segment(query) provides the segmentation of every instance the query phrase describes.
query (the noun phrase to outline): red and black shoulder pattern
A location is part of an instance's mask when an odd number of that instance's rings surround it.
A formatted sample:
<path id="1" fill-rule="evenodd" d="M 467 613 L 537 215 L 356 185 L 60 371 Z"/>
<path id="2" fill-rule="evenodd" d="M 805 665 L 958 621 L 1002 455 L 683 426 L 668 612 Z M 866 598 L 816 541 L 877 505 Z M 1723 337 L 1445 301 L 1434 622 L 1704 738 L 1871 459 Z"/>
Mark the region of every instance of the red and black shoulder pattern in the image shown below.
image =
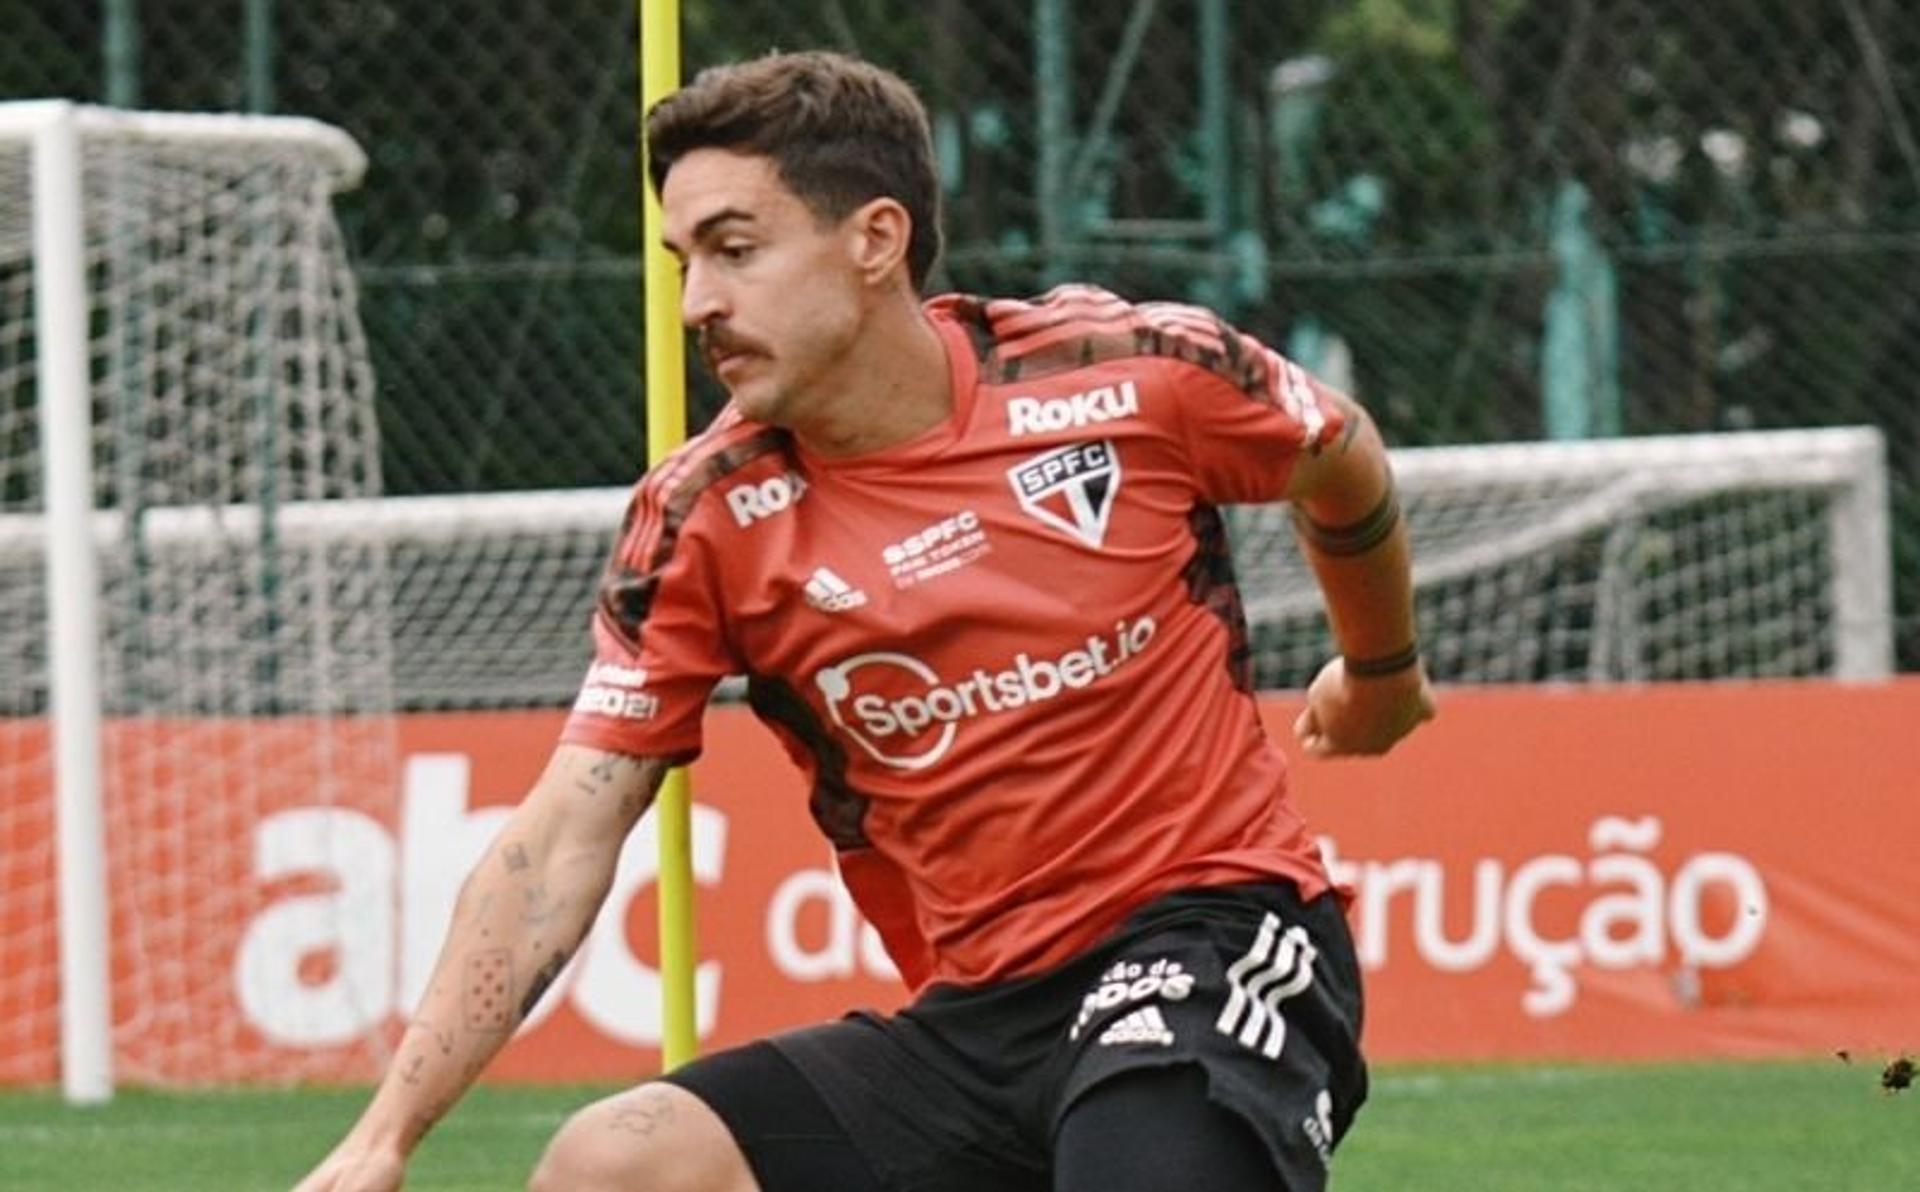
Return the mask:
<path id="1" fill-rule="evenodd" d="M 680 546 L 686 525 L 702 498 L 715 490 L 716 484 L 756 460 L 772 454 L 791 457 L 791 437 L 786 431 L 747 421 L 731 406 L 725 408 L 708 429 L 671 454 L 639 480 L 628 506 L 616 545 L 599 586 L 598 607 L 608 626 L 631 645 L 638 647 L 640 632 L 658 593 L 660 581 Z"/>
<path id="2" fill-rule="evenodd" d="M 1060 286 L 1035 299 L 987 299 L 955 294 L 939 301 L 968 332 L 978 357 L 983 381 L 992 384 L 1013 384 L 1109 361 L 1150 357 L 1182 362 L 1218 377 L 1255 401 L 1284 408 L 1304 422 L 1311 422 L 1318 408 L 1305 371 L 1206 308 L 1170 302 L 1131 303 L 1099 287 L 1079 284 Z"/>

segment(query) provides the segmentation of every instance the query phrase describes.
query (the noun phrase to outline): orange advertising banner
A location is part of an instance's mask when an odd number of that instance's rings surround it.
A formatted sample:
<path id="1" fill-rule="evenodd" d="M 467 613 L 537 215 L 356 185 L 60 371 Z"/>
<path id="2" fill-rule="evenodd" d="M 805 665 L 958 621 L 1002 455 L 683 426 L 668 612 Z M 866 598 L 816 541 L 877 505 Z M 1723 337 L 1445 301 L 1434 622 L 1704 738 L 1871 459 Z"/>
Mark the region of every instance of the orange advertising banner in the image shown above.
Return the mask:
<path id="1" fill-rule="evenodd" d="M 1573 692 L 1463 691 L 1448 693 L 1442 717 L 1380 763 L 1303 763 L 1295 773 L 1302 806 L 1333 845 L 1336 870 L 1358 889 L 1351 916 L 1369 981 L 1368 1049 L 1386 1059 L 1728 1057 L 1910 1049 L 1920 1037 L 1920 986 L 1912 979 L 1920 909 L 1920 681 L 1883 685 L 1682 686 Z M 1279 734 L 1290 710 L 1278 700 L 1265 708 L 1270 731 Z"/>
<path id="2" fill-rule="evenodd" d="M 1294 792 L 1355 896 L 1350 913 L 1368 980 L 1367 1050 L 1375 1059 L 1600 1058 L 1743 1056 L 1912 1049 L 1920 1039 L 1920 993 L 1911 974 L 1920 921 L 1920 679 L 1874 685 L 1789 684 L 1580 690 L 1468 689 L 1445 692 L 1442 717 L 1385 760 L 1297 763 Z M 219 1045 L 311 1078 L 364 1079 L 377 1063 L 368 1032 L 391 1039 L 423 988 L 463 877 L 550 752 L 562 714 L 546 711 L 401 717 L 392 777 L 320 806 L 308 783 L 285 781 L 248 816 L 211 816 L 161 847 L 127 847 L 149 824 L 115 823 L 115 925 L 142 891 L 210 892 L 178 906 L 181 946 L 117 939 L 116 999 L 194 989 Z M 877 939 L 855 913 L 809 820 L 801 781 L 771 736 L 741 708 L 710 713 L 705 756 L 696 766 L 693 859 L 699 890 L 698 1027 L 705 1050 L 904 997 Z M 655 966 L 654 839 L 650 817 L 628 843 L 606 911 L 580 952 L 491 1073 L 502 1080 L 637 1079 L 658 1070 L 660 982 Z M 0 949 L 16 974 L 53 972 L 43 864 L 0 865 L 20 886 L 0 891 Z M 115 1006 L 121 1065 L 138 1078 L 193 1080 L 192 1049 L 167 1045 L 183 1018 L 164 1005 Z M 0 1069 L 0 1083 L 53 1080 L 54 983 L 43 978 L 6 995 L 28 1045 Z M 295 721 L 172 726 L 231 757 L 282 754 L 297 770 L 308 733 Z M 9 856 L 45 856 L 44 771 L 0 791 Z M 1271 733 L 1285 743 L 1298 697 L 1270 697 L 1262 705 Z"/>

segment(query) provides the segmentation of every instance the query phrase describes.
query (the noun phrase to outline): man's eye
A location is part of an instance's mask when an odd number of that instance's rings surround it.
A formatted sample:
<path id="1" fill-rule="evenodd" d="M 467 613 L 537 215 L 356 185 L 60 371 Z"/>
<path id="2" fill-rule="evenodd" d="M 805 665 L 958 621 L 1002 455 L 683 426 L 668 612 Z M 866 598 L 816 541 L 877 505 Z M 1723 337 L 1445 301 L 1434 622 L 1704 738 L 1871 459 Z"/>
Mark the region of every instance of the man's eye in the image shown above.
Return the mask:
<path id="1" fill-rule="evenodd" d="M 742 244 L 728 244 L 719 248 L 718 253 L 723 259 L 733 263 L 740 263 L 749 258 L 753 250 L 753 246 Z"/>

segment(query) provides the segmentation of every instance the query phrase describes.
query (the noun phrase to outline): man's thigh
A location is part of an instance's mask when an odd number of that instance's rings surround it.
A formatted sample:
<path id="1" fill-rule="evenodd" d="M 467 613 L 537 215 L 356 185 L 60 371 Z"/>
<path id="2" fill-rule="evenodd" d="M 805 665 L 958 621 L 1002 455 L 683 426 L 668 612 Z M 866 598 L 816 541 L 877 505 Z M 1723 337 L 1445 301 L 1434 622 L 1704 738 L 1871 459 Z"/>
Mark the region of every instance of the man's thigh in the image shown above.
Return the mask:
<path id="1" fill-rule="evenodd" d="M 1276 1192 L 1306 1192 L 1324 1186 L 1324 1173 L 1317 1169 L 1281 1169 L 1262 1136 L 1241 1115 L 1214 1102 L 1208 1095 L 1206 1074 L 1197 1065 L 1186 1064 L 1130 1070 L 1104 1081 L 1074 1103 L 1064 1117 L 1055 1141 L 1055 1192 Z"/>
<path id="2" fill-rule="evenodd" d="M 1046 1192 L 1046 1157 L 1017 1137 L 1008 1108 L 921 1050 L 902 1044 L 894 1024 L 872 1016 L 857 1017 L 794 1032 L 690 1064 L 666 1077 L 711 1105 L 737 1140 L 764 1192 L 981 1192 Z"/>
<path id="3" fill-rule="evenodd" d="M 705 1056 L 667 1075 L 658 1084 L 673 1086 L 709 1110 L 731 1139 L 743 1163 L 762 1192 L 801 1192 L 806 1189 L 843 1189 L 847 1192 L 885 1192 L 885 1185 L 878 1180 L 850 1136 L 810 1082 L 772 1045 L 763 1041 Z"/>

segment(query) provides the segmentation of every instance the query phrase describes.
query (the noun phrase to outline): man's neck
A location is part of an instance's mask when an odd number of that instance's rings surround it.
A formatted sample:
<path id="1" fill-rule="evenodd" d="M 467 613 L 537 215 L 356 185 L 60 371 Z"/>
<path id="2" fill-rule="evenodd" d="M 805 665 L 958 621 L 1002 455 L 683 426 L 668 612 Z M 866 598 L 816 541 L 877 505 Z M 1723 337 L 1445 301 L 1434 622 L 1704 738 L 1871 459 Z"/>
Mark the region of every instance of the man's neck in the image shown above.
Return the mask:
<path id="1" fill-rule="evenodd" d="M 823 403 L 818 416 L 790 427 L 808 449 L 824 457 L 850 457 L 880 450 L 912 440 L 949 418 L 955 404 L 944 346 L 939 335 L 915 301 L 902 301 L 885 305 L 863 331 L 861 341 L 829 384 L 838 386 L 831 400 Z"/>

